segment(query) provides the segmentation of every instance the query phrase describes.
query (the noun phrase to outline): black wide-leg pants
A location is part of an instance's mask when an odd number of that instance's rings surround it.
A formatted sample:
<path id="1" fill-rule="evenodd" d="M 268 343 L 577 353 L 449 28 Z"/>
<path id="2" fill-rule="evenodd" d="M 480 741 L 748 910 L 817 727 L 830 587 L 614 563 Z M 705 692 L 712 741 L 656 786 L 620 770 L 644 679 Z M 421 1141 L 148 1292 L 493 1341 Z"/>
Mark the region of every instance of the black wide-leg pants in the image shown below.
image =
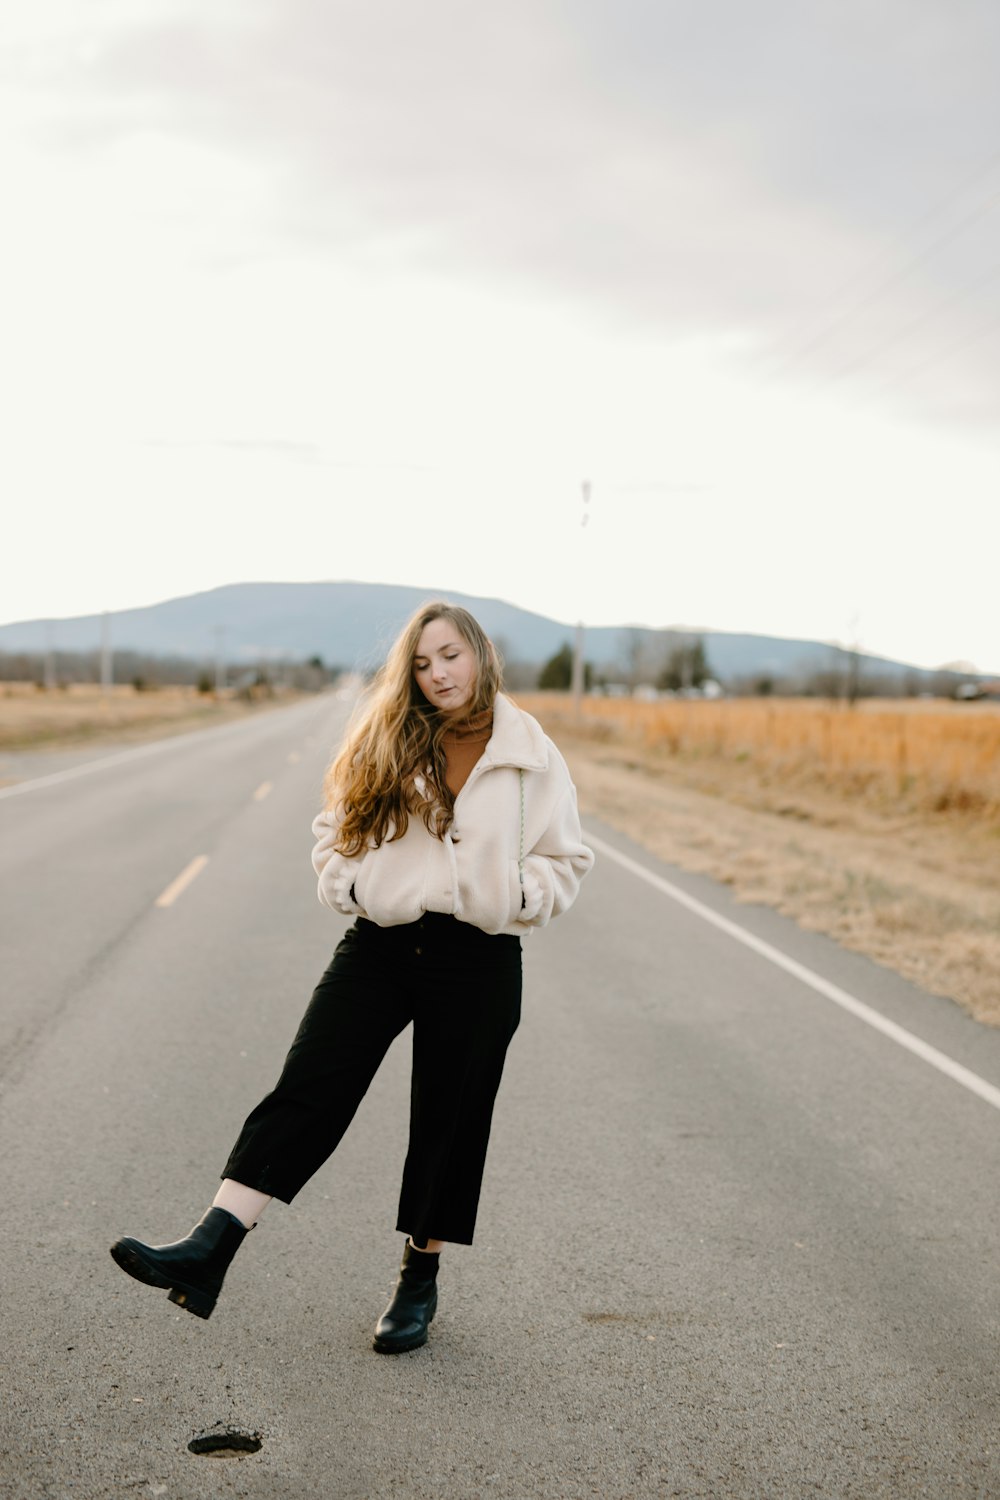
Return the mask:
<path id="1" fill-rule="evenodd" d="M 409 1146 L 404 1166 L 397 1227 L 422 1245 L 429 1238 L 472 1244 L 494 1103 L 509 1043 L 520 1021 L 521 947 L 516 935 L 489 935 L 450 916 L 428 914 L 415 923 L 384 929 L 362 918 L 346 932 L 314 992 L 275 1087 L 248 1116 L 222 1175 L 288 1203 L 337 1147 L 393 1039 L 413 1021 L 413 1055 Z"/>

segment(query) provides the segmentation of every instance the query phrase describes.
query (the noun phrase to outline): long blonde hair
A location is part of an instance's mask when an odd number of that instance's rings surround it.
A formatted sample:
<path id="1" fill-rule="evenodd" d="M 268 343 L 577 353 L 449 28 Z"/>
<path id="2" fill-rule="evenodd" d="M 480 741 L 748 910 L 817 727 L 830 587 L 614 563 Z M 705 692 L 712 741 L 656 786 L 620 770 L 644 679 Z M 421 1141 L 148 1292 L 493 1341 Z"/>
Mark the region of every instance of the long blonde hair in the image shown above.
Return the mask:
<path id="1" fill-rule="evenodd" d="M 463 608 L 438 599 L 421 607 L 404 626 L 350 724 L 344 744 L 325 773 L 324 788 L 326 808 L 337 811 L 341 821 L 335 849 L 348 857 L 404 836 L 412 813 L 418 813 L 430 833 L 441 839 L 453 821 L 454 798 L 446 784 L 443 738 L 447 730 L 492 708 L 502 685 L 502 663 L 498 652 L 473 616 Z M 439 712 L 425 699 L 414 678 L 413 663 L 424 627 L 441 618 L 456 627 L 476 658 L 473 693 L 457 715 Z M 418 775 L 424 778 L 427 792 L 421 796 L 414 783 Z"/>

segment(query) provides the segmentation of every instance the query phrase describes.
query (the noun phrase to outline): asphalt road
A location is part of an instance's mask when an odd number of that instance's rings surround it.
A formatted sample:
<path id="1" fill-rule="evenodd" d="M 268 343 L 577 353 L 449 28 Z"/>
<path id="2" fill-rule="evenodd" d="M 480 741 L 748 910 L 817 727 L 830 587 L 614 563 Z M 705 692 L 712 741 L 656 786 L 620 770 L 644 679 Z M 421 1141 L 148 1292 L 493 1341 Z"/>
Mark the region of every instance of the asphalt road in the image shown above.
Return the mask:
<path id="1" fill-rule="evenodd" d="M 721 887 L 666 867 L 594 824 L 605 848 L 574 912 L 525 943 L 525 1012 L 500 1095 L 476 1245 L 443 1256 L 440 1308 L 428 1347 L 393 1359 L 370 1351 L 371 1329 L 393 1283 L 401 1244 L 392 1227 L 406 1134 L 408 1041 L 396 1043 L 342 1146 L 290 1209 L 274 1204 L 240 1252 L 212 1320 L 197 1320 L 116 1270 L 107 1248 L 120 1233 L 172 1240 L 202 1214 L 241 1119 L 272 1082 L 305 1002 L 344 924 L 318 905 L 309 861 L 311 816 L 344 706 L 328 698 L 122 755 L 0 796 L 0 1123 L 4 1284 L 0 1320 L 0 1493 L 10 1500 L 152 1496 L 316 1500 L 503 1497 L 934 1497 L 1000 1497 L 998 1229 L 1000 1038 L 941 1001 L 761 908 L 737 907 Z M 825 981 L 985 1081 L 980 1095 L 823 993 Z M 219 1460 L 187 1451 L 196 1434 L 224 1428 L 260 1435 L 259 1453 Z M 770 946 L 753 950 L 705 917 L 698 903 Z M 199 856 L 205 861 L 170 906 L 156 901 Z M 696 902 L 692 907 L 613 856 L 615 849 Z M 779 968 L 770 948 L 803 968 Z"/>

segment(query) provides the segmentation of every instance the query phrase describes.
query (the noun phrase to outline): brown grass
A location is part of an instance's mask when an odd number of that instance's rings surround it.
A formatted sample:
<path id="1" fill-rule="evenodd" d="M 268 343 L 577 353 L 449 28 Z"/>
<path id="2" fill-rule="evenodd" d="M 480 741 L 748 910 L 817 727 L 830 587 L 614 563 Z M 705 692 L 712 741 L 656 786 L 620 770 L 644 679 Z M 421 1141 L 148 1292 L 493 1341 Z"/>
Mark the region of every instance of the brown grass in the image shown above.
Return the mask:
<path id="1" fill-rule="evenodd" d="M 131 685 L 114 685 L 107 694 L 94 684 L 71 684 L 65 688 L 41 691 L 34 684 L 0 683 L 0 750 L 44 749 L 114 742 L 132 742 L 243 716 L 274 700 L 250 703 L 230 693 L 217 697 L 198 693 L 196 688 L 173 686 L 138 693 Z"/>
<path id="2" fill-rule="evenodd" d="M 539 717 L 568 755 L 584 807 L 678 866 L 706 873 L 731 886 L 740 900 L 763 902 L 900 972 L 925 988 L 954 999 L 982 1021 L 1000 1026 L 1000 711 L 994 706 L 868 703 L 854 710 L 804 702 L 586 700 L 578 723 L 568 699 L 559 695 L 519 695 L 518 701 Z"/>
<path id="3" fill-rule="evenodd" d="M 593 698 L 583 703 L 583 722 L 590 737 L 601 738 L 601 732 L 639 744 L 656 756 L 748 765 L 790 787 L 808 787 L 837 792 L 900 811 L 972 811 L 1000 820 L 1000 708 L 994 705 L 861 702 L 856 708 L 799 700 L 671 700 L 654 702 Z M 565 702 L 558 695 L 536 696 L 541 712 L 565 714 Z"/>

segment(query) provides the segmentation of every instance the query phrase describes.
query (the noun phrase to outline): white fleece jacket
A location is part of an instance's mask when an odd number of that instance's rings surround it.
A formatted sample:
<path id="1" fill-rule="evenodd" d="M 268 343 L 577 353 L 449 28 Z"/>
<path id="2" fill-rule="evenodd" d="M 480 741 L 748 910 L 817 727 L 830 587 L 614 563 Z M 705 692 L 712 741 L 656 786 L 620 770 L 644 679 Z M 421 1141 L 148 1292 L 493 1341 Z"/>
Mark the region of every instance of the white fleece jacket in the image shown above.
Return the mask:
<path id="1" fill-rule="evenodd" d="M 312 823 L 317 842 L 311 858 L 319 879 L 319 900 L 342 914 L 363 916 L 384 927 L 416 921 L 425 912 L 447 913 L 488 933 L 524 934 L 566 911 L 575 900 L 581 879 L 593 864 L 594 854 L 582 841 L 575 789 L 562 755 L 534 719 L 501 694 L 496 700 L 492 735 L 456 799 L 453 826 L 441 840 L 429 833 L 419 815 L 411 815 L 405 836 L 349 859 L 333 850 L 338 823 L 335 811 L 322 811 Z M 524 789 L 524 887 L 518 870 L 521 844 L 521 770 Z"/>

